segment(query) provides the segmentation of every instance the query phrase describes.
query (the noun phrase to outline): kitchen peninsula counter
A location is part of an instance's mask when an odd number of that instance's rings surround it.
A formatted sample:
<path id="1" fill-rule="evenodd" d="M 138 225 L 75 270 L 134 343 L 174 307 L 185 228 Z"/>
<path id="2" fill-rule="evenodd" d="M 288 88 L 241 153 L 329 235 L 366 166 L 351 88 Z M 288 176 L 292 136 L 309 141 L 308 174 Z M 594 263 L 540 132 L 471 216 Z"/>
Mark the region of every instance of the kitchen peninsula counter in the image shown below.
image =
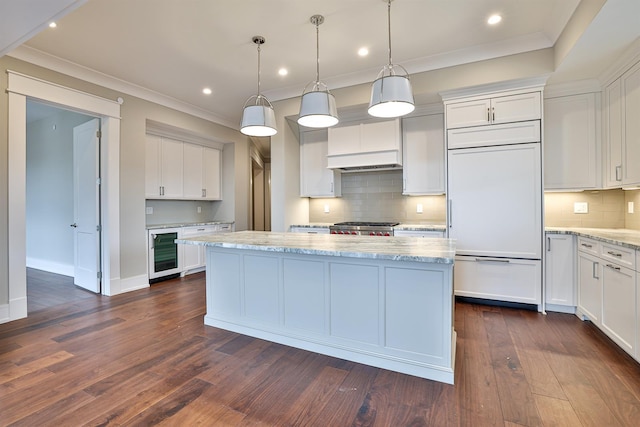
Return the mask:
<path id="1" fill-rule="evenodd" d="M 178 243 L 202 245 L 207 247 L 206 264 L 207 311 L 205 324 L 307 350 L 438 381 L 453 383 L 456 335 L 453 326 L 453 268 L 455 256 L 455 243 L 447 239 L 413 239 L 397 237 L 351 236 L 243 231 L 178 240 Z"/>

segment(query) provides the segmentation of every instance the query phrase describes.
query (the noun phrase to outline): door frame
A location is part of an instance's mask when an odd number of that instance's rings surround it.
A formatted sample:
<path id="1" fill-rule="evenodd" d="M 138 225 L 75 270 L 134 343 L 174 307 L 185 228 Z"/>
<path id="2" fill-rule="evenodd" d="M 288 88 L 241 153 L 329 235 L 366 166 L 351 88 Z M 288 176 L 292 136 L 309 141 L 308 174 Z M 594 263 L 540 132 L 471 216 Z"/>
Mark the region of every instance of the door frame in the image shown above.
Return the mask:
<path id="1" fill-rule="evenodd" d="M 100 118 L 102 126 L 102 142 L 100 150 L 100 166 L 102 171 L 101 200 L 100 214 L 102 219 L 101 259 L 102 281 L 102 295 L 114 295 L 120 292 L 120 235 L 119 200 L 120 106 L 123 100 L 113 101 L 13 71 L 7 69 L 8 79 L 8 187 L 8 225 L 9 321 L 27 317 L 26 275 L 26 108 L 27 98 L 50 104 Z"/>

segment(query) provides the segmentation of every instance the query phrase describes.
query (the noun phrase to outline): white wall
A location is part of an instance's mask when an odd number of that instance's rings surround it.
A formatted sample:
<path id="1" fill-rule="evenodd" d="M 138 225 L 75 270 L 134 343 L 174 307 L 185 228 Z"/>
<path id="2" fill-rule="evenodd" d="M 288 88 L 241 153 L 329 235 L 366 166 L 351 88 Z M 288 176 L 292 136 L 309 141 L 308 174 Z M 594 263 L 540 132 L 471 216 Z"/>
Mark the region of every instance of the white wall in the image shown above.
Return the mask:
<path id="1" fill-rule="evenodd" d="M 91 119 L 91 117 L 63 110 L 58 111 L 52 116 L 35 121 L 27 125 L 26 170 L 26 244 L 27 266 L 60 274 L 73 275 L 74 251 L 73 230 L 70 226 L 74 220 L 73 167 L 73 128 Z"/>

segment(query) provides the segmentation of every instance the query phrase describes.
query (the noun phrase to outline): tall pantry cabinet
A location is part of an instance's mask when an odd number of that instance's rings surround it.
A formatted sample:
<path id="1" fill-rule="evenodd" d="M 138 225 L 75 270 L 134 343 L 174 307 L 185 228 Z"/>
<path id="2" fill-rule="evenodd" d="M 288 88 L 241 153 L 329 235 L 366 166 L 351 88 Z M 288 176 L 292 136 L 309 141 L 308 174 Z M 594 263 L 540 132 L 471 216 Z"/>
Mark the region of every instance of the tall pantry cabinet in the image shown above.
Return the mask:
<path id="1" fill-rule="evenodd" d="M 498 90 L 493 87 L 484 87 L 441 94 L 444 99 L 447 146 L 447 226 L 449 238 L 456 239 L 456 263 L 454 281 L 455 294 L 459 296 L 536 305 L 540 311 L 543 306 L 542 289 L 543 206 L 541 128 L 543 79 L 533 79 L 523 84 Z"/>

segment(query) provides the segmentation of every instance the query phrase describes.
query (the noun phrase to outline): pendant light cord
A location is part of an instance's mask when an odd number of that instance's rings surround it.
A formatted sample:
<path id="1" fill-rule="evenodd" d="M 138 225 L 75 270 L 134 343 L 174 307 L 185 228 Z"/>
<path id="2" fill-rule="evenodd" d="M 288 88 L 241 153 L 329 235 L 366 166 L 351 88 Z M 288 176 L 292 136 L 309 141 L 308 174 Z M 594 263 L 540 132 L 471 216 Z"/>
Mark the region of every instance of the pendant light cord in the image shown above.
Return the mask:
<path id="1" fill-rule="evenodd" d="M 258 45 L 257 49 L 258 53 L 258 74 L 257 72 L 258 77 L 257 86 L 257 90 L 258 98 L 262 97 L 261 96 L 260 87 L 260 76 L 261 78 L 260 71 L 260 65 L 261 67 L 260 59 L 261 47 L 261 43 L 259 42 L 257 43 Z"/>
<path id="2" fill-rule="evenodd" d="M 316 81 L 318 84 L 320 80 L 319 77 L 319 24 L 317 19 L 316 21 L 316 45 L 317 49 L 316 62 Z"/>
<path id="3" fill-rule="evenodd" d="M 391 20 L 390 16 L 391 12 L 391 1 L 393 0 L 388 0 L 388 50 L 389 64 L 390 70 L 392 67 L 392 63 L 391 44 Z"/>

